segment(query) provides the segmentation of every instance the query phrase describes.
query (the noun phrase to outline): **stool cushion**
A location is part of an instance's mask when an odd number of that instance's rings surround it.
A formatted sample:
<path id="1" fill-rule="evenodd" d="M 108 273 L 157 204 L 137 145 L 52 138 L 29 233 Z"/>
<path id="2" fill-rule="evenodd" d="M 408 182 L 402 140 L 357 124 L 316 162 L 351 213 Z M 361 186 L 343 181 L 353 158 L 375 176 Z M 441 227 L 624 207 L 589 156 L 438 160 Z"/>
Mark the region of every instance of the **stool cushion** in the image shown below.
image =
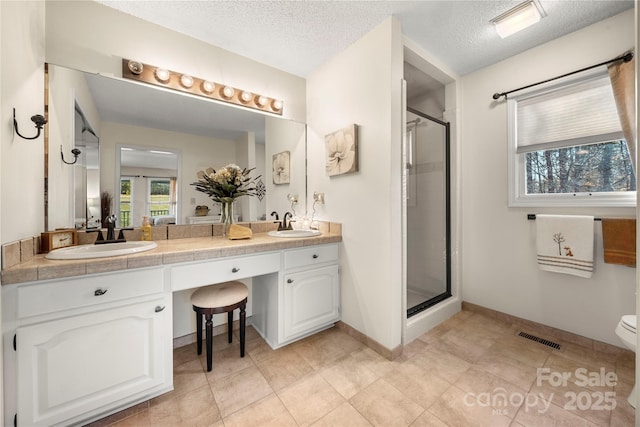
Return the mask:
<path id="1" fill-rule="evenodd" d="M 243 283 L 236 281 L 231 281 L 199 288 L 191 297 L 191 302 L 193 306 L 203 308 L 209 308 L 224 307 L 236 304 L 248 297 L 248 288 Z"/>

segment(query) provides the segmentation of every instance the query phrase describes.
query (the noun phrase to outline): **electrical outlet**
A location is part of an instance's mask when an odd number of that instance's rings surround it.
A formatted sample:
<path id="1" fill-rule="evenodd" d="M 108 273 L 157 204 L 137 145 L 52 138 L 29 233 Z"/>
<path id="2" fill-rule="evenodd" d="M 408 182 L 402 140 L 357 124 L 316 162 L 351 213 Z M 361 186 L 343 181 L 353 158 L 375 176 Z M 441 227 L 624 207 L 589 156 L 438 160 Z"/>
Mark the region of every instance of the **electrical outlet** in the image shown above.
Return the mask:
<path id="1" fill-rule="evenodd" d="M 190 197 L 190 203 L 191 205 L 195 205 L 196 204 L 196 200 L 193 196 L 191 199 Z"/>

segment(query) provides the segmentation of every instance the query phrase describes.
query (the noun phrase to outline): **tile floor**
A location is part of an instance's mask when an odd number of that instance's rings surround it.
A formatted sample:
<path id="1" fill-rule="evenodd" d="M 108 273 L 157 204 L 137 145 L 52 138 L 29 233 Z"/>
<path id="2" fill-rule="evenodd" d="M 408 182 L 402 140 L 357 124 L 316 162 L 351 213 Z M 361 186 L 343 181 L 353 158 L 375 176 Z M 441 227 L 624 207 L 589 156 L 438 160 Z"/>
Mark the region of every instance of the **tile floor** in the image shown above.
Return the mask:
<path id="1" fill-rule="evenodd" d="M 626 401 L 634 380 L 634 357 L 632 352 L 604 353 L 565 343 L 559 351 L 518 336 L 520 328 L 470 311 L 463 311 L 406 346 L 402 357 L 390 362 L 335 327 L 298 342 L 274 351 L 250 327 L 247 332 L 247 355 L 240 359 L 237 338 L 232 345 L 225 342 L 225 333 L 214 338 L 214 369 L 207 374 L 204 354 L 198 358 L 194 344 L 174 349 L 174 391 L 94 423 L 90 426 L 212 426 L 217 427 L 284 426 L 511 426 L 515 427 L 566 426 L 634 426 L 634 410 Z M 617 376 L 616 385 L 606 379 Z M 562 375 L 571 375 L 563 383 Z M 615 410 L 607 409 L 614 401 Z"/>

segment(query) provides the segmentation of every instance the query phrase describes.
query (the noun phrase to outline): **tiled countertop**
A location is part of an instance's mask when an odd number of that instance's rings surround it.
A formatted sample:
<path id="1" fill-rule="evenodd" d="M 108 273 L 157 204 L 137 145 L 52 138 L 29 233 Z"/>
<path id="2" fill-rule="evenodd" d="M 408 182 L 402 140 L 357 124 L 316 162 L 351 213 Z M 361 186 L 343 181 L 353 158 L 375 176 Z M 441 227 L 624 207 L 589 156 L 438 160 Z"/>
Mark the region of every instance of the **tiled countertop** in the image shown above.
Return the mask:
<path id="1" fill-rule="evenodd" d="M 2 270 L 2 285 L 83 275 L 185 262 L 211 259 L 317 245 L 339 242 L 343 239 L 341 234 L 324 233 L 320 236 L 300 238 L 282 238 L 270 236 L 266 233 L 255 233 L 251 239 L 243 240 L 230 240 L 221 236 L 188 238 L 156 241 L 158 247 L 148 251 L 130 255 L 102 258 L 71 260 L 48 260 L 43 254 L 37 255 L 28 261 L 7 269 Z"/>

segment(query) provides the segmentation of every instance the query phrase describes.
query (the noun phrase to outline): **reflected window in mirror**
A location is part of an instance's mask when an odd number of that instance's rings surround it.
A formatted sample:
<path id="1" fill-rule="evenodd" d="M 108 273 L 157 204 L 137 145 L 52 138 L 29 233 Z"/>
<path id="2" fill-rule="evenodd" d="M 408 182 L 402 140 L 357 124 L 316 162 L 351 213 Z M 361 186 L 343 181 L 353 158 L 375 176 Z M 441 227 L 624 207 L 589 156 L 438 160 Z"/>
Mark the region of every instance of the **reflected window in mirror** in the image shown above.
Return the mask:
<path id="1" fill-rule="evenodd" d="M 169 178 L 147 178 L 147 207 L 152 224 L 175 224 L 176 220 L 176 212 L 177 192 L 176 183 L 177 181 L 175 177 Z"/>
<path id="2" fill-rule="evenodd" d="M 130 215 L 131 211 L 132 189 L 132 178 L 130 177 L 122 176 L 120 179 L 120 194 L 119 211 L 118 216 L 120 219 L 120 226 L 124 228 L 131 227 L 131 220 Z"/>
<path id="3" fill-rule="evenodd" d="M 178 181 L 180 160 L 180 152 L 176 150 L 159 149 L 146 147 L 121 146 L 117 152 L 118 179 L 120 189 L 116 202 L 120 227 L 140 227 L 144 216 L 148 217 L 152 225 L 171 224 L 176 224 L 179 213 L 178 194 Z"/>

